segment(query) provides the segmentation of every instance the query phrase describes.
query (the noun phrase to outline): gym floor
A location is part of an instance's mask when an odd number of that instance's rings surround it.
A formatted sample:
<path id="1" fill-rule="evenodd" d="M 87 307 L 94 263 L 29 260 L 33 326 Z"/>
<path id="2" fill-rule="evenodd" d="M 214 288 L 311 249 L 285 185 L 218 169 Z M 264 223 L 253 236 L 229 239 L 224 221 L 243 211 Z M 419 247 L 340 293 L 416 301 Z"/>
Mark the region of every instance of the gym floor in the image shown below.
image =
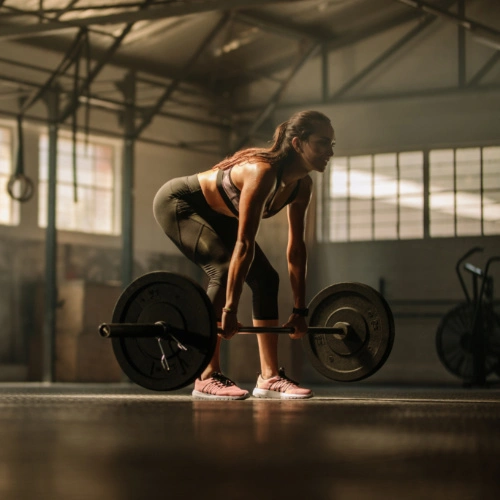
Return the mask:
<path id="1" fill-rule="evenodd" d="M 304 401 L 283 401 L 249 399 L 244 401 L 220 402 L 191 400 L 189 389 L 166 394 L 151 392 L 134 385 L 0 384 L 0 498 L 4 500 L 45 499 L 138 500 L 157 498 L 252 500 L 288 499 L 410 499 L 497 500 L 500 496 L 500 385 L 493 385 L 487 388 L 390 386 L 337 384 L 314 387 L 317 397 Z"/>

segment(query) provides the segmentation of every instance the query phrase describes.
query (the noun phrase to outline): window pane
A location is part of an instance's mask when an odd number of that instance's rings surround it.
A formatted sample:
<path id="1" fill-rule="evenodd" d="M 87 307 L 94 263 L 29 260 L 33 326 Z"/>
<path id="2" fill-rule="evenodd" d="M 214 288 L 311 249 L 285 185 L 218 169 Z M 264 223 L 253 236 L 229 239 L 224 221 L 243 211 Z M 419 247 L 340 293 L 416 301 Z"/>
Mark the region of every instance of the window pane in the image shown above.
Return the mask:
<path id="1" fill-rule="evenodd" d="M 105 144 L 96 145 L 92 141 L 87 144 L 83 141 L 77 141 L 76 148 L 77 155 L 76 162 L 76 180 L 73 163 L 73 144 L 72 140 L 60 138 L 58 142 L 57 175 L 57 229 L 63 229 L 93 233 L 116 234 L 118 228 L 115 227 L 114 208 L 115 199 L 114 160 L 115 156 L 113 147 Z M 47 189 L 47 136 L 43 136 L 40 140 L 40 180 L 39 225 L 43 227 L 47 225 L 46 203 Z M 74 181 L 77 185 L 77 202 L 74 198 L 75 192 Z"/>
<path id="2" fill-rule="evenodd" d="M 421 151 L 415 152 L 407 152 L 399 154 L 399 168 L 400 172 L 399 193 L 400 212 L 399 231 L 399 237 L 405 239 L 422 238 L 424 234 L 424 222 L 423 218 L 424 198 L 423 173 L 423 163 L 424 157 Z"/>
<path id="3" fill-rule="evenodd" d="M 483 148 L 483 185 L 486 192 L 493 190 L 497 191 L 500 190 L 500 147 Z"/>
<path id="4" fill-rule="evenodd" d="M 349 221 L 349 240 L 369 240 L 373 238 L 372 229 L 372 217 L 371 200 L 366 200 L 351 198 L 349 206 L 350 210 Z"/>
<path id="5" fill-rule="evenodd" d="M 431 151 L 429 156 L 430 170 L 429 175 L 430 179 L 429 194 L 430 220 L 430 235 L 435 237 L 450 236 L 455 235 L 455 159 L 455 153 L 453 149 Z"/>
<path id="6" fill-rule="evenodd" d="M 347 199 L 341 200 L 332 200 L 330 207 L 331 208 L 330 215 L 330 232 L 329 236 L 331 241 L 348 241 L 348 209 Z"/>
<path id="7" fill-rule="evenodd" d="M 454 192 L 454 151 L 451 150 L 430 151 L 430 192 L 432 193 L 446 191 Z"/>
<path id="8" fill-rule="evenodd" d="M 6 127 L 0 127 L 0 224 L 7 225 L 18 225 L 20 221 L 20 203 L 11 198 L 7 190 L 8 183 L 14 170 L 12 147 L 12 130 Z M 19 183 L 15 183 L 14 187 L 14 194 L 16 194 L 16 188 L 19 188 Z"/>

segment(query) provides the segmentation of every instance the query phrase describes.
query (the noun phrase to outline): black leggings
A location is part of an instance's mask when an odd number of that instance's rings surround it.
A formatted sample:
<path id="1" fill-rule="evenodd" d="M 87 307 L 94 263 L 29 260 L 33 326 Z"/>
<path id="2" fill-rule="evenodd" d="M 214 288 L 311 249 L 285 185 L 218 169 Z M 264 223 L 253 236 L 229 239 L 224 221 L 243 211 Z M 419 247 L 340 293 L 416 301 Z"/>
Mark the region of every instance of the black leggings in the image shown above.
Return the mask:
<path id="1" fill-rule="evenodd" d="M 197 175 L 187 177 L 177 178 L 169 181 L 161 187 L 154 199 L 153 206 L 154 216 L 165 233 L 188 258 L 203 269 L 209 278 L 207 293 L 215 309 L 216 315 L 219 320 L 226 300 L 226 288 L 229 265 L 237 237 L 238 220 L 215 212 L 207 203 L 201 190 Z M 256 243 L 254 259 L 247 275 L 246 282 L 252 290 L 253 318 L 263 320 L 278 320 L 278 297 L 279 275 L 269 262 L 260 247 Z"/>

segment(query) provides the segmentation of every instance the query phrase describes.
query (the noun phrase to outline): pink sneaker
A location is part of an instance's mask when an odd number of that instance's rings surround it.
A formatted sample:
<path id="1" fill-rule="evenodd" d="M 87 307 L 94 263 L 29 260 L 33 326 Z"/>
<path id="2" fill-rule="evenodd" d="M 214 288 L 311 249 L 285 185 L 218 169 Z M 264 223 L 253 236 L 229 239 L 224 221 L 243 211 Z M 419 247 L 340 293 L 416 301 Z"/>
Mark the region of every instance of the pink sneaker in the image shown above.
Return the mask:
<path id="1" fill-rule="evenodd" d="M 264 379 L 259 375 L 256 386 L 253 391 L 253 396 L 259 398 L 297 399 L 305 399 L 313 396 L 313 392 L 309 389 L 298 387 L 298 383 L 286 377 L 285 373 L 283 368 L 279 368 L 279 375 L 272 377 L 268 379 Z"/>
<path id="2" fill-rule="evenodd" d="M 214 372 L 211 377 L 205 380 L 196 379 L 192 396 L 199 399 L 224 400 L 241 400 L 249 397 L 249 392 L 240 388 L 234 384 L 234 382 L 220 373 Z"/>

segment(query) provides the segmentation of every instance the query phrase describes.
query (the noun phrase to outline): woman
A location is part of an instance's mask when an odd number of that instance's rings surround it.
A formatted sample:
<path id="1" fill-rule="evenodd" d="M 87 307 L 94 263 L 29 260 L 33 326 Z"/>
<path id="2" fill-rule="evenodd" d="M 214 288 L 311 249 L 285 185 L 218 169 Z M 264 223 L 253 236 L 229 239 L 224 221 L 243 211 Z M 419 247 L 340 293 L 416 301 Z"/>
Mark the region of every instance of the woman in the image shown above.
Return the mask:
<path id="1" fill-rule="evenodd" d="M 219 336 L 229 340 L 238 330 L 237 312 L 244 282 L 250 286 L 252 293 L 254 326 L 273 327 L 278 325 L 278 293 L 279 277 L 255 240 L 261 220 L 275 214 L 287 205 L 289 227 L 287 257 L 294 307 L 286 325 L 296 329 L 290 336 L 295 339 L 306 335 L 306 320 L 305 285 L 306 271 L 305 218 L 312 191 L 311 171 L 323 172 L 332 155 L 335 136 L 330 120 L 324 114 L 314 111 L 303 111 L 296 114 L 276 128 L 273 145 L 269 149 L 253 148 L 240 151 L 218 163 L 210 170 L 187 177 L 173 179 L 161 187 L 154 200 L 154 214 L 157 221 L 167 235 L 185 255 L 204 270 L 209 278 L 207 291 L 223 331 Z M 287 378 L 278 364 L 278 334 L 257 334 L 261 369 L 253 395 L 257 397 L 270 397 L 286 399 L 301 399 L 313 396 L 311 390 L 298 387 L 296 383 Z M 220 341 L 219 337 L 215 354 L 195 385 L 192 396 L 207 399 L 244 399 L 250 395 L 221 373 L 219 353 Z"/>

